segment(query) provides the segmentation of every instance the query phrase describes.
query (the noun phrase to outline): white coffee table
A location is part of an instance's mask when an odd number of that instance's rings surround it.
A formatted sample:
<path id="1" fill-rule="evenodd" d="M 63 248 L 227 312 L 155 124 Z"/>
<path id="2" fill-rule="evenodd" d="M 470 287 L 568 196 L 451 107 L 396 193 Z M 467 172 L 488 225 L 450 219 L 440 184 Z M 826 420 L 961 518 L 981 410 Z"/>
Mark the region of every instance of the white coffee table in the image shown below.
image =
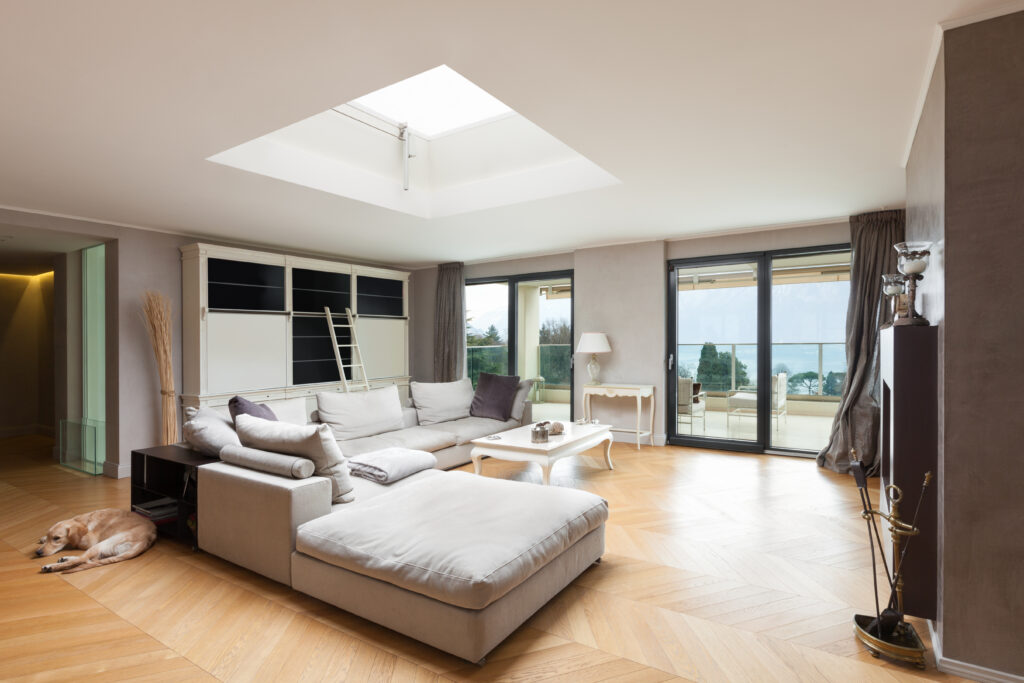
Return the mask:
<path id="1" fill-rule="evenodd" d="M 544 484 L 549 486 L 551 469 L 554 463 L 563 458 L 578 454 L 605 442 L 605 459 L 609 470 L 613 469 L 610 452 L 613 439 L 609 425 L 602 425 L 565 423 L 565 433 L 556 436 L 552 435 L 546 443 L 532 443 L 531 438 L 531 424 L 493 435 L 498 438 L 484 437 L 471 441 L 473 446 L 471 456 L 476 474 L 481 474 L 481 461 L 485 456 L 508 461 L 525 462 L 535 462 L 541 466 Z"/>

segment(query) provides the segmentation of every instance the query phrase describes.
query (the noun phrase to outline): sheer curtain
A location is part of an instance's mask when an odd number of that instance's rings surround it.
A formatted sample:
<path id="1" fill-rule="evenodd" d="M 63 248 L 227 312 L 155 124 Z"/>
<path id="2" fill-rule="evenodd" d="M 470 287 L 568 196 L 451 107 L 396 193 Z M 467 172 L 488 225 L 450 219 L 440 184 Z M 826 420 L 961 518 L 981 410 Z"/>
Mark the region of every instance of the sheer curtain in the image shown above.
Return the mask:
<path id="1" fill-rule="evenodd" d="M 464 373 L 465 328 L 464 319 L 464 285 L 463 262 L 439 264 L 435 303 L 434 336 L 434 382 L 448 382 L 460 379 Z"/>
<path id="2" fill-rule="evenodd" d="M 881 274 L 897 272 L 897 257 L 893 244 L 904 241 L 905 227 L 905 210 L 888 210 L 850 217 L 852 253 L 850 293 L 846 326 L 847 371 L 839 406 L 832 426 L 829 443 L 817 456 L 817 465 L 842 473 L 848 472 L 851 464 L 850 451 L 853 447 L 871 473 L 877 472 L 880 422 L 879 407 L 879 328 L 882 321 L 887 319 L 881 291 Z"/>

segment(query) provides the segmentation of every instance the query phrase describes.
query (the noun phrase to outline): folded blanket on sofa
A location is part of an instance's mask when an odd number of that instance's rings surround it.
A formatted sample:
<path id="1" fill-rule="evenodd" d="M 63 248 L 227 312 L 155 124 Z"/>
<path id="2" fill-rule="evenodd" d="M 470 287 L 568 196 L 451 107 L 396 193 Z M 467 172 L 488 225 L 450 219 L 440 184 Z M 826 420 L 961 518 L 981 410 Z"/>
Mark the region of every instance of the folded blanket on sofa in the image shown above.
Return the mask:
<path id="1" fill-rule="evenodd" d="M 392 447 L 356 456 L 348 460 L 349 469 L 353 475 L 357 476 L 384 484 L 389 484 L 421 471 L 432 468 L 438 464 L 435 456 L 429 452 L 396 447 Z"/>

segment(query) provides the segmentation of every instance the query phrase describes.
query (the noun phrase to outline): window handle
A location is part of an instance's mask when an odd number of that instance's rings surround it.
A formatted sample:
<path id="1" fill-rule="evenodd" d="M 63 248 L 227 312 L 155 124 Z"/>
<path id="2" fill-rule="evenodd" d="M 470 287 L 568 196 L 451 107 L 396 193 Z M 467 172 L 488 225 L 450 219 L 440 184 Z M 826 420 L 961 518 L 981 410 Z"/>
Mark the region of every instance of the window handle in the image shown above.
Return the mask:
<path id="1" fill-rule="evenodd" d="M 674 354 L 670 354 L 668 358 L 668 369 L 670 372 L 673 368 L 674 364 Z"/>

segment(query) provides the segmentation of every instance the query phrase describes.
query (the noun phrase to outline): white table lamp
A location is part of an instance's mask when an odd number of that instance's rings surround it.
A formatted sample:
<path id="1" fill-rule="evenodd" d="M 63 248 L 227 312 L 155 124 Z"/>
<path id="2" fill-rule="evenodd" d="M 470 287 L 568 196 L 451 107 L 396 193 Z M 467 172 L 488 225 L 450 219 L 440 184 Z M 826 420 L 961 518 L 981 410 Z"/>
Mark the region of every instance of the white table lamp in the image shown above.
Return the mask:
<path id="1" fill-rule="evenodd" d="M 611 347 L 605 334 L 597 332 L 584 332 L 581 336 L 576 352 L 579 353 L 591 353 L 591 359 L 586 366 L 588 371 L 592 384 L 599 384 L 599 378 L 600 366 L 597 361 L 596 354 L 601 353 L 607 353 L 611 351 Z"/>

